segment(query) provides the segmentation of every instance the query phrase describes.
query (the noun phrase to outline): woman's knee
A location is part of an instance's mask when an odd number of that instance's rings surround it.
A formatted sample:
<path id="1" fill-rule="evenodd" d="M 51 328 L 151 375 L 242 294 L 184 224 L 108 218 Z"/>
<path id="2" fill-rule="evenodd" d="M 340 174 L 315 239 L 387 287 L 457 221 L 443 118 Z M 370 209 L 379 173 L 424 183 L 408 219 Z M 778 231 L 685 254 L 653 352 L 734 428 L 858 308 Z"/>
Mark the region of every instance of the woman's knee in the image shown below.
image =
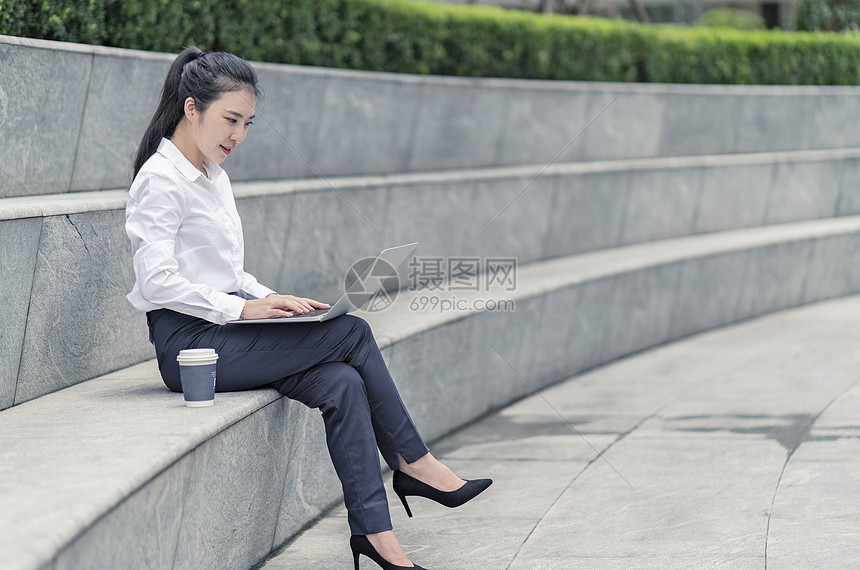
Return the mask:
<path id="1" fill-rule="evenodd" d="M 357 334 L 363 337 L 370 336 L 372 339 L 372 331 L 370 325 L 363 318 L 350 314 L 340 316 L 337 320 L 342 322 L 343 326 L 347 327 L 351 334 Z"/>
<path id="2" fill-rule="evenodd" d="M 346 319 L 344 326 L 348 327 L 347 337 L 352 348 L 347 359 L 351 362 L 356 358 L 363 359 L 371 349 L 378 350 L 378 346 L 372 332 L 370 325 L 362 318 L 351 315 L 344 315 L 339 319 Z"/>
<path id="3" fill-rule="evenodd" d="M 363 379 L 355 368 L 343 362 L 333 362 L 316 366 L 305 374 L 298 383 L 304 387 L 302 400 L 312 407 L 319 407 L 324 408 L 330 406 L 341 407 L 357 400 L 366 400 L 366 391 Z M 315 401 L 316 405 L 310 403 Z"/>

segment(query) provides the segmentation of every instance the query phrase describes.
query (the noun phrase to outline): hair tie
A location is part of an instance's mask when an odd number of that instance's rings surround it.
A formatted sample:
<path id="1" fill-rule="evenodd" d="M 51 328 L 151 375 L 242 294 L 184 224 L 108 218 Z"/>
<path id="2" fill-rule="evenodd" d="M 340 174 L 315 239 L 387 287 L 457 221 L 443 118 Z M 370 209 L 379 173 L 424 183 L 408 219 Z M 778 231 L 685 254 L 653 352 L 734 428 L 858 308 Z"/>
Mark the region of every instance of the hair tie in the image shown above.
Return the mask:
<path id="1" fill-rule="evenodd" d="M 181 70 L 182 70 L 183 73 L 185 68 L 189 63 L 202 59 L 202 57 L 206 55 L 206 52 L 200 51 L 198 51 L 192 59 L 186 61 L 182 66 Z"/>

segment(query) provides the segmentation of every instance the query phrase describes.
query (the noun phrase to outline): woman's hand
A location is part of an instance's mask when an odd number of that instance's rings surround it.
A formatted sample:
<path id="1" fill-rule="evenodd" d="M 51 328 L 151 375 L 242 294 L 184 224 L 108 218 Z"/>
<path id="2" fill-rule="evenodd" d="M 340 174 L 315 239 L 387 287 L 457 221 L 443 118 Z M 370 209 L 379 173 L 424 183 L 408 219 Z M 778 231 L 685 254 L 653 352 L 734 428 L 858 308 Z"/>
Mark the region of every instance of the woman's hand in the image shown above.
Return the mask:
<path id="1" fill-rule="evenodd" d="M 312 299 L 287 295 L 271 294 L 265 298 L 261 299 L 246 300 L 244 314 L 244 319 L 259 319 L 281 317 L 289 317 L 306 313 L 316 309 L 324 309 L 329 307 L 329 305 Z"/>

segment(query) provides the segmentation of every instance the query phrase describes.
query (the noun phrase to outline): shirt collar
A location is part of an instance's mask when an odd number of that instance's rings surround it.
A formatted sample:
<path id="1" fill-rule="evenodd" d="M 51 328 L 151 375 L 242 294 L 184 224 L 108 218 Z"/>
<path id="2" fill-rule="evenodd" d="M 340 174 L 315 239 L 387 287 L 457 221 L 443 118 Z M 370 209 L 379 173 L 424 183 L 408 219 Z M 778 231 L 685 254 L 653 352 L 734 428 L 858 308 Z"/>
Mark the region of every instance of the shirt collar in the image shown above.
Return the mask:
<path id="1" fill-rule="evenodd" d="M 204 174 L 196 168 L 169 139 L 163 138 L 159 144 L 157 152 L 164 156 L 191 182 L 195 181 Z M 217 179 L 223 171 L 220 165 L 215 164 L 205 158 L 204 163 L 204 167 L 209 174 L 208 179 L 213 182 Z"/>

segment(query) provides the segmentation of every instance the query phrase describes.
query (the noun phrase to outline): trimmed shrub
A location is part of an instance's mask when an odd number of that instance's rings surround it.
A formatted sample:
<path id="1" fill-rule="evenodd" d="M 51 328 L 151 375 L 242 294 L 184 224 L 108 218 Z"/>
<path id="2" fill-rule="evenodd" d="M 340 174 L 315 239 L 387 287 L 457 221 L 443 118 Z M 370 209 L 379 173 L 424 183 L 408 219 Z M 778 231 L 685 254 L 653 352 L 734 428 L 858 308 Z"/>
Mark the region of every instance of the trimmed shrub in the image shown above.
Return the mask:
<path id="1" fill-rule="evenodd" d="M 788 34 L 776 31 L 743 32 L 734 30 L 700 28 L 691 33 L 679 28 L 665 28 L 653 34 L 643 55 L 645 72 L 648 81 L 672 83 L 793 84 L 856 84 L 860 71 L 860 45 L 854 36 L 829 34 Z"/>
<path id="2" fill-rule="evenodd" d="M 191 43 L 207 51 L 222 49 L 252 60 L 332 67 L 426 74 L 571 80 L 762 84 L 857 84 L 860 73 L 860 36 L 853 34 L 795 33 L 762 30 L 744 31 L 723 28 L 656 26 L 587 17 L 545 16 L 484 6 L 462 6 L 394 0 L 188 0 L 182 3 L 171 0 L 0 0 L 0 33 L 175 53 Z"/>
<path id="3" fill-rule="evenodd" d="M 213 46 L 216 40 L 215 13 L 212 0 L 191 0 L 179 2 L 174 0 L 103 0 L 106 5 L 105 22 L 107 45 L 127 48 L 176 53 L 190 45 Z"/>
<path id="4" fill-rule="evenodd" d="M 92 44 L 100 44 L 107 40 L 106 30 L 104 24 L 105 0 L 44 0 L 39 2 L 32 0 L 0 0 L 0 34 L 29 37 L 52 40 Z"/>

